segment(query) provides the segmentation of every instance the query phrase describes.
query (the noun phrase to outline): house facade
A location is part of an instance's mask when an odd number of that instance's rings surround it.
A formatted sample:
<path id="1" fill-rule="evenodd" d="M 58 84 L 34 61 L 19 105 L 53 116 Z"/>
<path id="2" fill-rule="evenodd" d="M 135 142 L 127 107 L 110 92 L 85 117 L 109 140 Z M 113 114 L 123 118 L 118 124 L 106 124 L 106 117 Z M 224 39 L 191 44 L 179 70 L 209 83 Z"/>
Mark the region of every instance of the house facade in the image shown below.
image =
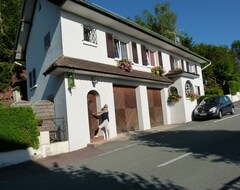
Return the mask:
<path id="1" fill-rule="evenodd" d="M 104 104 L 108 104 L 110 121 L 110 139 L 120 133 L 131 130 L 146 130 L 156 126 L 180 123 L 185 123 L 191 121 L 191 113 L 197 103 L 193 96 L 204 94 L 201 64 L 210 61 L 190 51 L 186 48 L 134 23 L 111 12 L 88 2 L 71 0 L 25 0 L 15 51 L 15 60 L 26 60 L 29 101 L 33 103 L 42 100 L 50 100 L 54 102 L 56 117 L 64 117 L 65 123 L 65 137 L 69 144 L 69 151 L 73 151 L 87 146 L 90 142 L 99 123 L 97 119 L 92 116 L 93 112 L 100 111 Z M 156 68 L 160 66 L 165 72 L 162 76 L 157 76 L 151 72 L 152 68 Z M 177 95 L 180 99 L 175 103 L 168 102 L 169 95 Z M 119 69 L 119 63 L 124 62 L 125 66 Z"/>

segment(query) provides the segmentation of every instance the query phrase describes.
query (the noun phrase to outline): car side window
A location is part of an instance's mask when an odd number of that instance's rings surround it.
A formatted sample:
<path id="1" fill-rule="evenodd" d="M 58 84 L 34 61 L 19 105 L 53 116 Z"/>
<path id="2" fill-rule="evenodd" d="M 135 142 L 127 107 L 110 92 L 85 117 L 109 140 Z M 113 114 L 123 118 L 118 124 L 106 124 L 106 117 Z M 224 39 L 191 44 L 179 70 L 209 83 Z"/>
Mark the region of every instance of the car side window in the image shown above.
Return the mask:
<path id="1" fill-rule="evenodd" d="M 230 97 L 225 96 L 223 97 L 225 102 L 227 103 L 231 102 L 229 98 Z"/>
<path id="2" fill-rule="evenodd" d="M 227 102 L 225 98 L 226 97 L 220 97 L 220 103 L 226 103 Z"/>

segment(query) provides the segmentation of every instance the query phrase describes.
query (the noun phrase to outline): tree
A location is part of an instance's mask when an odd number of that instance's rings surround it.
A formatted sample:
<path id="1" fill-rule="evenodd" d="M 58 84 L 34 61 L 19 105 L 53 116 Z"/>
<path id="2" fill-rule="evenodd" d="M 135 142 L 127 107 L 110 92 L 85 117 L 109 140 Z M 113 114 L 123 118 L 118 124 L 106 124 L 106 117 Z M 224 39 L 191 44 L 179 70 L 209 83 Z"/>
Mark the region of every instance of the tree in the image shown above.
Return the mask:
<path id="1" fill-rule="evenodd" d="M 240 40 L 234 40 L 231 45 L 231 50 L 235 52 L 239 55 L 240 53 Z"/>
<path id="2" fill-rule="evenodd" d="M 0 57 L 0 62 L 11 62 L 11 61 L 13 54 L 14 45 L 16 36 L 19 19 L 21 8 L 23 1 L 24 0 L 1 0 L 0 7 Z"/>
<path id="3" fill-rule="evenodd" d="M 13 54 L 14 52 L 14 48 L 19 20 L 23 0 L 1 0 L 0 7 L 0 90 L 1 92 L 9 88 L 10 87 L 14 87 L 16 86 L 12 83 L 13 78 L 21 75 L 18 73 L 23 71 L 15 68 L 17 67 L 12 63 Z M 24 81 L 25 79 L 20 78 L 16 81 L 20 82 L 22 80 Z"/>
<path id="4" fill-rule="evenodd" d="M 212 93 L 214 94 L 219 87 L 221 87 L 225 94 L 231 93 L 229 91 L 229 86 L 226 90 L 226 86 L 232 84 L 236 85 L 233 81 L 237 82 L 240 71 L 239 71 L 237 62 L 236 57 L 236 53 L 228 48 L 227 46 L 217 46 L 204 44 L 194 45 L 193 51 L 206 58 L 210 60 L 211 60 L 212 64 L 204 70 L 203 71 L 203 77 L 205 81 L 207 81 L 205 88 L 206 93 Z"/>
<path id="5" fill-rule="evenodd" d="M 154 6 L 154 14 L 153 14 L 148 10 L 145 9 L 143 12 L 142 16 L 135 16 L 135 17 L 134 21 L 138 24 L 139 24 L 147 28 L 164 36 L 170 39 L 174 40 L 174 36 L 176 36 L 172 33 L 175 31 L 176 27 L 176 22 L 177 18 L 175 14 L 175 13 L 170 10 L 170 4 L 168 3 L 159 3 Z"/>

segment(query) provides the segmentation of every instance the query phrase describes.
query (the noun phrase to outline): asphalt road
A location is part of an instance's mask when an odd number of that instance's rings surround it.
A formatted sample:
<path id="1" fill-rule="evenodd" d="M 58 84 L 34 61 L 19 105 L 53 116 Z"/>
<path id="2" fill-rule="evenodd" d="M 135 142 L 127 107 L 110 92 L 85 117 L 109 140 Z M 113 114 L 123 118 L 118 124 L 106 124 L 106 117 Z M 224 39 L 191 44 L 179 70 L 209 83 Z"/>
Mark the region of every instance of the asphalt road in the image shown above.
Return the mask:
<path id="1" fill-rule="evenodd" d="M 146 135 L 135 136 L 127 140 L 111 141 L 96 148 L 83 150 L 83 152 L 73 158 L 59 162 L 53 162 L 49 166 L 47 161 L 26 163 L 20 166 L 15 166 L 0 170 L 0 190 L 19 189 L 84 189 L 143 189 L 200 190 L 221 190 L 240 189 L 240 106 L 236 106 L 236 111 L 235 115 L 225 115 L 222 120 L 215 119 L 188 123 L 169 130 Z"/>

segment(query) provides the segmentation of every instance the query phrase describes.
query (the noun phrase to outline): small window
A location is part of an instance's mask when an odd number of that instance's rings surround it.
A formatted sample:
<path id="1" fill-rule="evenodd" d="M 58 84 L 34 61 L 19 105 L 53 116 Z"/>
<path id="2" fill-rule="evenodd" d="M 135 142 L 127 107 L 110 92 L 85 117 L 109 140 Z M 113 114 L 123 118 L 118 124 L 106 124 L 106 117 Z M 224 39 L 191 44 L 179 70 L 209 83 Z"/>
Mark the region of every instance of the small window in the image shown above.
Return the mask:
<path id="1" fill-rule="evenodd" d="M 128 59 L 127 46 L 127 44 L 126 43 L 116 39 L 114 39 L 114 52 L 115 58 L 124 59 Z"/>
<path id="2" fill-rule="evenodd" d="M 50 45 L 50 32 L 49 32 L 45 35 L 44 40 L 44 50 L 47 51 L 49 49 Z"/>
<path id="3" fill-rule="evenodd" d="M 29 75 L 29 87 L 31 88 L 33 86 L 32 81 L 32 72 L 30 72 Z"/>
<path id="4" fill-rule="evenodd" d="M 38 6 L 38 11 L 41 11 L 42 7 L 41 2 L 40 0 Z"/>
<path id="5" fill-rule="evenodd" d="M 92 43 L 97 44 L 97 33 L 96 29 L 95 29 L 90 26 L 85 25 L 83 26 L 84 32 L 84 41 L 86 41 Z"/>
<path id="6" fill-rule="evenodd" d="M 193 87 L 192 83 L 188 80 L 187 82 L 186 80 L 185 89 L 185 93 L 187 97 L 191 94 L 193 93 Z"/>
<path id="7" fill-rule="evenodd" d="M 36 84 L 36 72 L 35 67 L 32 72 L 32 85 L 35 86 Z"/>

